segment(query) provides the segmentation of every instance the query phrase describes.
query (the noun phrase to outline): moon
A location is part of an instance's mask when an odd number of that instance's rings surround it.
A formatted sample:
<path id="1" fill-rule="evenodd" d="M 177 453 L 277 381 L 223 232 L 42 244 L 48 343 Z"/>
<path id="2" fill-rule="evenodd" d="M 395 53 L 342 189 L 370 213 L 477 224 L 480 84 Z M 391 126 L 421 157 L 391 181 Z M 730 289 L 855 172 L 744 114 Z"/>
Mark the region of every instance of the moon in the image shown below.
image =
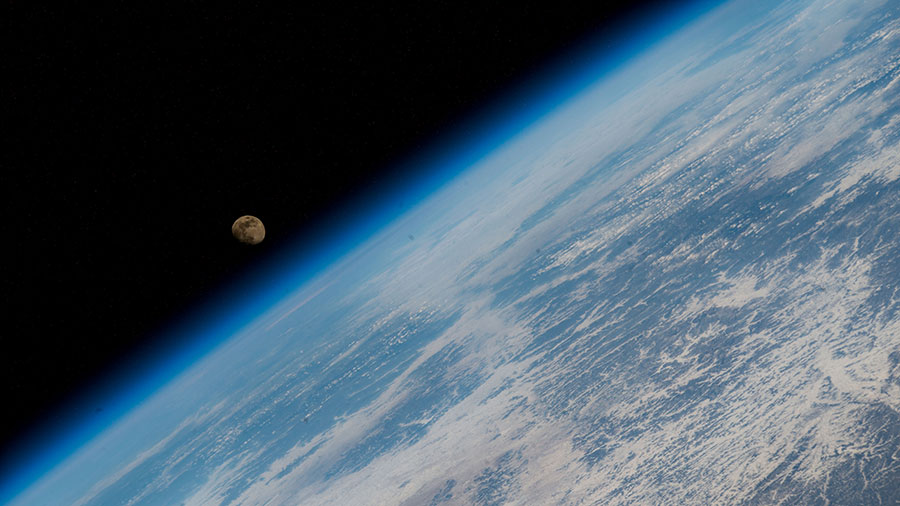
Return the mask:
<path id="1" fill-rule="evenodd" d="M 244 215 L 237 219 L 232 226 L 232 233 L 235 238 L 242 243 L 252 245 L 259 244 L 265 238 L 265 229 L 263 223 L 256 217 L 249 215 Z"/>

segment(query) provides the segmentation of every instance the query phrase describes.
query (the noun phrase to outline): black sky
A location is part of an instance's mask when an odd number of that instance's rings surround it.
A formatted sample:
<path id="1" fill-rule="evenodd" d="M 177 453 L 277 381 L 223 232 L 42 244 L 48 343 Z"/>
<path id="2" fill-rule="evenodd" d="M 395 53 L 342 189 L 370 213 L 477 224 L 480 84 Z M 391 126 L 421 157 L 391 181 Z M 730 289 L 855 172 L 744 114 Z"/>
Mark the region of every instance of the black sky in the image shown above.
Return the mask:
<path id="1" fill-rule="evenodd" d="M 313 232 L 327 218 L 389 178 L 414 177 L 398 168 L 398 161 L 445 134 L 591 37 L 611 48 L 644 16 L 665 16 L 678 2 L 594 2 L 589 6 L 558 1 L 293 3 L 293 8 L 250 3 L 180 1 L 167 7 L 155 2 L 69 2 L 67 7 L 40 6 L 35 2 L 9 2 L 3 9 L 4 57 L 0 59 L 0 119 L 3 123 L 2 182 L 4 218 L 2 394 L 5 406 L 0 441 L 5 452 L 42 423 L 53 420 L 59 406 L 116 364 L 154 348 L 161 329 L 225 287 L 229 281 L 299 235 Z M 260 216 L 268 227 L 265 243 L 251 249 L 230 238 L 230 223 L 243 213 Z"/>

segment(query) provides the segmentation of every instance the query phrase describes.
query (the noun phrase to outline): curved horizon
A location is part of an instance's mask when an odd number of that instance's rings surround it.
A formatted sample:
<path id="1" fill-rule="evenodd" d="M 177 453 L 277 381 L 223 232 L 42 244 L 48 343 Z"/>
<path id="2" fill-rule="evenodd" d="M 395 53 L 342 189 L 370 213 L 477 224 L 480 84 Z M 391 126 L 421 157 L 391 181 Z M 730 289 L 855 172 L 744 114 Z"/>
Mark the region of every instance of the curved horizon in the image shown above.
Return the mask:
<path id="1" fill-rule="evenodd" d="M 162 343 L 145 355 L 133 358 L 63 405 L 3 456 L 0 501 L 7 502 L 22 494 L 176 378 L 294 292 L 363 246 L 366 242 L 476 163 L 594 84 L 610 76 L 634 58 L 725 1 L 721 0 L 694 0 L 670 11 L 665 19 L 651 12 L 623 27 L 619 45 L 602 53 L 598 36 L 591 37 L 525 79 L 494 102 L 464 118 L 449 135 L 434 138 L 424 149 L 410 153 L 398 165 L 404 174 L 418 174 L 406 180 L 389 180 L 317 225 L 316 230 L 302 234 L 195 307 L 180 318 L 165 324 L 158 340 Z M 92 412 L 92 406 L 103 405 L 102 412 Z"/>

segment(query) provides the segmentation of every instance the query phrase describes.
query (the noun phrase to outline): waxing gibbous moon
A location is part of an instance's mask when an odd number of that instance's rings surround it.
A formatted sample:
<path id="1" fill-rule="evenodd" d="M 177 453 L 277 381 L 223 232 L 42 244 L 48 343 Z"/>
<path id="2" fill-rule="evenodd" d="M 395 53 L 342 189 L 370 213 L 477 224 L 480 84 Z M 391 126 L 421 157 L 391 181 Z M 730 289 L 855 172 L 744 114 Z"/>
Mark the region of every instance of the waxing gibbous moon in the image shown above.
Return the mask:
<path id="1" fill-rule="evenodd" d="M 232 226 L 232 233 L 235 238 L 242 243 L 252 245 L 262 242 L 265 236 L 265 229 L 262 222 L 257 217 L 246 215 L 237 219 Z"/>

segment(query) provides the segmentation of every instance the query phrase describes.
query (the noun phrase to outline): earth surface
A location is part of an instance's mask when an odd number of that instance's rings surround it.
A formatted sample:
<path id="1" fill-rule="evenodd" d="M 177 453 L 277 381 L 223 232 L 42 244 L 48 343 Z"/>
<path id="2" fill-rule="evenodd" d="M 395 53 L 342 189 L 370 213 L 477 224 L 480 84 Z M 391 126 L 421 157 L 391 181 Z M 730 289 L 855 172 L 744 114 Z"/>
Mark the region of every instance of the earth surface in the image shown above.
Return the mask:
<path id="1" fill-rule="evenodd" d="M 721 5 L 632 58 L 519 133 L 217 347 L 16 497 L 14 504 L 168 505 L 183 504 L 528 504 L 897 504 L 900 500 L 900 73 L 900 2 L 885 0 L 809 0 L 754 2 L 738 1 Z"/>

